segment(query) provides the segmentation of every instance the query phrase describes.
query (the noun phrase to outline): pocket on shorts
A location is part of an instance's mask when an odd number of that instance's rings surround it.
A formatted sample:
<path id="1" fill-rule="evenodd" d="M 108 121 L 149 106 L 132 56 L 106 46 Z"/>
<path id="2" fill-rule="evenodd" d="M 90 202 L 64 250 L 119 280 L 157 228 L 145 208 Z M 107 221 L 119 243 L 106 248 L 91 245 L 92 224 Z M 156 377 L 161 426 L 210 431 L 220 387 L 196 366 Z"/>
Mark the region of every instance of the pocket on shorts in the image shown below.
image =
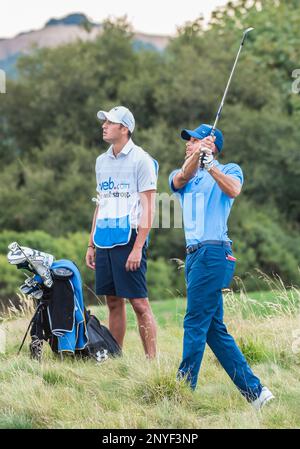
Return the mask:
<path id="1" fill-rule="evenodd" d="M 236 264 L 236 259 L 231 253 L 227 252 L 225 252 L 225 272 L 223 282 L 222 289 L 231 287 L 230 286 L 234 275 Z"/>

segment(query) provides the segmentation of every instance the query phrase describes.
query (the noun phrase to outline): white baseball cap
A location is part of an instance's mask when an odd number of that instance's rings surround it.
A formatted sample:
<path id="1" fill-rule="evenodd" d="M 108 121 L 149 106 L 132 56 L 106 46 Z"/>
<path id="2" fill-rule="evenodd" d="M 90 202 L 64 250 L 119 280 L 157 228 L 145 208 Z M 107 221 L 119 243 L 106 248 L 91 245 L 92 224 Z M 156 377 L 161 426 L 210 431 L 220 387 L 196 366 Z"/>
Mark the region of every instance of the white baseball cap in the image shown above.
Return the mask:
<path id="1" fill-rule="evenodd" d="M 131 133 L 132 133 L 135 127 L 135 120 L 133 115 L 129 109 L 123 106 L 119 106 L 112 108 L 109 112 L 103 111 L 98 111 L 97 116 L 99 120 L 108 120 L 114 123 L 118 123 L 128 128 Z"/>

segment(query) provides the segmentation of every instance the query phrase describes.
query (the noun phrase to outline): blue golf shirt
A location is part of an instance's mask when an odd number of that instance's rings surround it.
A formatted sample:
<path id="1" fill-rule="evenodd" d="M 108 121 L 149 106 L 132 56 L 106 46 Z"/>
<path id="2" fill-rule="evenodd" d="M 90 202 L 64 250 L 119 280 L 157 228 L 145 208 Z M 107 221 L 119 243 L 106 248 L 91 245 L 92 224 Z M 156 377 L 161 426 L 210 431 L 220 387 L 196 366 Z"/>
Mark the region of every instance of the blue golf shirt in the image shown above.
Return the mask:
<path id="1" fill-rule="evenodd" d="M 229 197 L 226 193 L 223 192 L 214 179 L 206 170 L 199 168 L 195 176 L 181 189 L 175 189 L 173 182 L 174 177 L 180 170 L 174 170 L 169 177 L 169 182 L 171 190 L 175 193 L 179 200 L 183 211 L 183 220 L 186 243 L 186 247 L 208 240 L 218 240 L 231 242 L 228 236 L 227 222 L 234 199 Z M 224 165 L 216 161 L 216 167 L 224 174 L 229 175 L 243 184 L 243 173 L 240 167 L 236 163 L 231 163 Z"/>

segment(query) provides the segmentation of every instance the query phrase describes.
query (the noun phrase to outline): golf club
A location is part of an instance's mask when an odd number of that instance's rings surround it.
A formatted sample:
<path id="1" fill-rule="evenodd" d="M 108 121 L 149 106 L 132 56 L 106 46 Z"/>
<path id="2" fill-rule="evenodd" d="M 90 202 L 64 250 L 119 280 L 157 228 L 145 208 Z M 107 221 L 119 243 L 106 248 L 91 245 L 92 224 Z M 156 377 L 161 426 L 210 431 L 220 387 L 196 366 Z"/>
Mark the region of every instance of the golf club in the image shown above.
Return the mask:
<path id="1" fill-rule="evenodd" d="M 243 47 L 247 34 L 253 30 L 255 28 L 251 27 L 248 27 L 243 33 L 243 34 L 239 49 L 237 54 L 226 86 L 217 114 L 210 134 L 212 137 L 214 136 L 216 127 L 222 111 L 225 100 L 231 81 L 234 71 L 238 61 L 239 56 Z M 201 157 L 200 163 L 200 167 L 203 168 L 204 166 L 203 161 L 205 156 L 204 152 Z"/>

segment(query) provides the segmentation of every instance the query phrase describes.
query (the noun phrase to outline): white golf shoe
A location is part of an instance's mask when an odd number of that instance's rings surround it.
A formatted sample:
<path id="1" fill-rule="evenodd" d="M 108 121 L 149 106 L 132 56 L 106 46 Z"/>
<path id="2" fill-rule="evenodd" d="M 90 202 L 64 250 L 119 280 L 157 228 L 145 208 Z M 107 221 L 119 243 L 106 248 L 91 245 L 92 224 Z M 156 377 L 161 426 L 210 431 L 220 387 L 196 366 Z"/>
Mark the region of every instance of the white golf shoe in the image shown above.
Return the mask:
<path id="1" fill-rule="evenodd" d="M 264 405 L 271 400 L 274 399 L 274 395 L 272 393 L 267 387 L 263 387 L 261 392 L 259 396 L 256 400 L 252 401 L 251 404 L 256 411 L 257 411 L 261 410 Z"/>

